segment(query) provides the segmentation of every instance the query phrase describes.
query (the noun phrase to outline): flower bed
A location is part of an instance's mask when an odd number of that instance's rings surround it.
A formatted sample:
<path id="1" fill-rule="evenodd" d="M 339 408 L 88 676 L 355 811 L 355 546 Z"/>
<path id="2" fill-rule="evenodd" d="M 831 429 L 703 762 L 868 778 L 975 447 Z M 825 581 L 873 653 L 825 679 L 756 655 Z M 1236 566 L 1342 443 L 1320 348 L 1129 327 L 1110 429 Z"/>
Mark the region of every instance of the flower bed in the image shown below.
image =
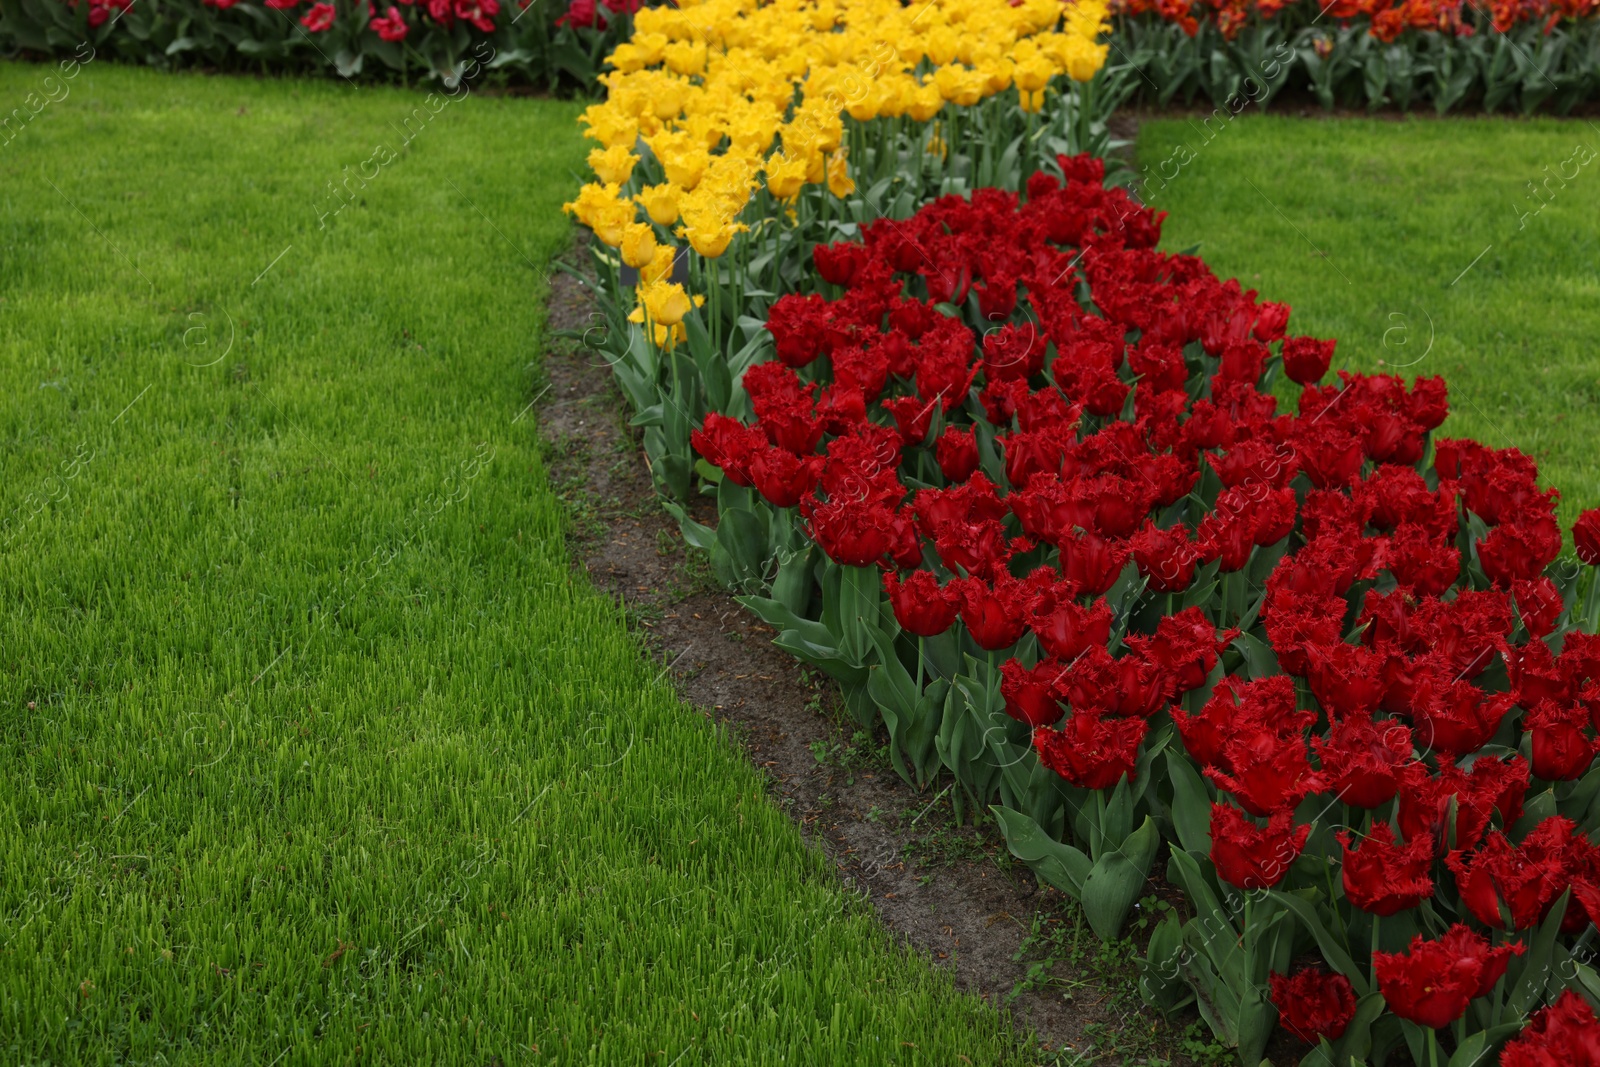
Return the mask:
<path id="1" fill-rule="evenodd" d="M 1441 113 L 1457 107 L 1547 109 L 1563 113 L 1600 95 L 1600 8 L 1593 0 L 1499 0 L 1483 5 L 1452 0 L 1336 0 L 1331 4 L 1316 0 L 1212 0 L 1194 4 L 1172 0 L 1117 0 L 1113 7 L 1116 40 L 1125 57 L 1144 74 L 1134 91 L 1153 105 L 1204 98 L 1237 111 L 1250 102 L 1264 106 L 1283 88 L 1313 93 L 1325 107 L 1432 106 Z"/>
<path id="2" fill-rule="evenodd" d="M 1108 150 L 1107 116 L 1126 93 L 1131 73 L 1105 73 L 1104 0 L 1063 6 L 1056 0 L 938 0 L 909 10 L 890 0 L 855 0 L 843 4 L 753 7 L 736 0 L 710 2 L 638 12 L 633 39 L 611 55 L 607 101 L 588 108 L 581 120 L 598 146 L 588 157 L 596 176 L 566 208 L 594 231 L 602 247 L 592 285 L 607 298 L 607 337 L 637 340 L 616 343 L 617 375 L 645 428 L 645 448 L 658 484 L 673 499 L 687 500 L 694 479 L 688 434 L 708 410 L 734 411 L 745 401 L 739 378 L 761 347 L 760 318 L 772 298 L 806 283 L 812 244 L 834 240 L 877 218 L 906 215 L 931 196 L 1015 182 L 1053 154 Z M 649 318 L 651 334 L 632 330 Z"/>
<path id="3" fill-rule="evenodd" d="M 630 16 L 641 0 L 603 0 L 598 15 L 590 2 L 588 19 L 575 23 L 568 14 L 523 0 L 285 0 L 31 0 L 0 0 L 0 48 L 50 54 L 89 47 L 91 55 L 158 67 L 201 66 L 210 68 L 319 73 L 398 80 L 424 76 L 443 79 L 452 88 L 465 81 L 500 81 L 556 87 L 565 84 L 592 85 L 602 56 L 629 36 Z"/>
<path id="4" fill-rule="evenodd" d="M 1164 1010 L 1191 1002 L 1245 1063 L 1257 1063 L 1276 1019 L 1341 1064 L 1408 1046 L 1414 1060 L 1474 1056 L 1506 1038 L 1565 984 L 1600 995 L 1600 977 L 1575 953 L 1600 915 L 1600 851 L 1591 842 L 1600 693 L 1599 583 L 1575 606 L 1581 567 L 1557 565 L 1563 539 L 1530 458 L 1429 435 L 1447 416 L 1444 381 L 1349 375 L 1323 385 L 1335 343 L 1288 334 L 1289 310 L 1215 278 L 1197 259 L 1154 252 L 1161 219 L 1103 185 L 1100 161 L 1081 156 L 1027 181 L 1025 198 L 990 189 L 933 202 L 908 220 L 864 226 L 860 239 L 815 250 L 822 293 L 782 297 L 767 320 L 777 358 L 744 373 L 755 417 L 708 416 L 693 445 L 720 473 L 718 531 L 690 531 L 712 547 L 724 575 L 750 583 L 776 566 L 771 592 L 743 600 L 781 633 L 777 643 L 836 678 L 864 724 L 886 726 L 898 769 L 921 784 L 949 773 L 974 807 L 991 804 L 1013 850 L 1043 879 L 1078 898 L 1098 933 L 1114 938 L 1159 858 L 1195 914 L 1163 921 L 1150 942 L 1143 989 Z M 1600 512 L 1586 513 L 1574 534 L 1584 562 L 1600 561 Z M 1303 386 L 1297 413 L 1281 416 L 1267 388 L 1278 373 Z M 1568 1027 L 1581 1014 L 1568 999 L 1542 1025 Z"/>
<path id="5" fill-rule="evenodd" d="M 713 5 L 647 15 L 615 64 L 611 100 L 587 112 L 598 178 L 568 207 L 599 236 L 593 284 L 608 322 L 586 339 L 604 350 L 636 411 L 652 473 L 685 534 L 794 655 L 832 675 L 861 725 L 886 732 L 896 770 L 921 788 L 946 778 L 965 810 L 993 813 L 1017 857 L 1080 903 L 1097 933 L 1115 938 L 1152 873 L 1165 873 L 1189 905 L 1154 928 L 1141 986 L 1163 1011 L 1191 1003 L 1245 1063 L 1257 1063 L 1276 1024 L 1316 1047 L 1308 1062 L 1472 1062 L 1500 1047 L 1513 1067 L 1600 1030 L 1582 997 L 1600 997 L 1586 951 L 1600 904 L 1595 726 L 1600 724 L 1600 581 L 1571 558 L 1528 456 L 1433 436 L 1449 412 L 1444 381 L 1329 373 L 1336 343 L 1289 332 L 1290 310 L 1217 278 L 1196 257 L 1156 252 L 1162 218 L 1106 182 L 1104 111 L 1118 84 L 1102 70 L 1036 98 L 1019 77 L 1033 7 L 999 10 L 1013 85 L 964 95 L 947 88 L 981 80 L 980 39 L 953 73 L 887 9 L 893 58 L 850 27 L 857 9 L 743 9 Z M 1600 513 L 1586 513 L 1572 534 L 1582 563 L 1600 562 Z M 696 523 L 682 504 L 698 491 L 716 496 L 716 527 Z M 1296 412 L 1281 415 L 1271 387 L 1284 376 L 1302 388 Z M 1074 31 L 1091 41 L 1100 15 L 1088 9 Z"/>

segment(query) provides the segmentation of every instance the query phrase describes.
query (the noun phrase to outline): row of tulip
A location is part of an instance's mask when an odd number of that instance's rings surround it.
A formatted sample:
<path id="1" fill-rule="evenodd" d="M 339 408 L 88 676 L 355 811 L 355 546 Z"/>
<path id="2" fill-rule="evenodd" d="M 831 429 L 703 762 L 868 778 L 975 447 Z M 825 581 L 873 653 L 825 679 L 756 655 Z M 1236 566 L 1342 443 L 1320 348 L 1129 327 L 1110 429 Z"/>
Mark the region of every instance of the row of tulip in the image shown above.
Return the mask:
<path id="1" fill-rule="evenodd" d="M 1312 1046 L 1307 1063 L 1474 1062 L 1502 1045 L 1501 1062 L 1528 1067 L 1600 1036 L 1586 999 L 1600 994 L 1586 951 L 1600 907 L 1600 852 L 1585 835 L 1600 822 L 1596 732 L 1600 709 L 1600 581 L 1561 554 L 1562 536 L 1527 456 L 1432 437 L 1448 413 L 1444 382 L 1347 375 L 1325 386 L 1335 344 L 1288 333 L 1289 309 L 1215 278 L 1197 258 L 1155 252 L 1162 219 L 1105 181 L 1105 110 L 1127 85 L 1102 69 L 1073 71 L 1063 36 L 1097 42 L 1100 8 L 1056 24 L 1026 3 L 935 4 L 927 26 L 896 4 L 721 7 L 642 13 L 609 81 L 611 99 L 586 113 L 596 180 L 568 208 L 595 231 L 593 287 L 609 327 L 595 332 L 644 432 L 646 459 L 683 532 L 790 652 L 832 676 L 861 725 L 885 732 L 896 770 L 922 789 L 943 778 L 963 809 L 993 814 L 1013 851 L 1044 880 L 1077 898 L 1096 932 L 1114 938 L 1156 872 L 1184 891 L 1188 909 L 1156 926 L 1144 963 L 1143 993 L 1164 1011 L 1193 1004 L 1221 1039 L 1255 1064 L 1278 1023 Z M 1600 562 L 1600 514 L 1585 514 L 1573 536 L 1583 563 Z M 1280 416 L 1270 388 L 1281 375 L 1303 387 L 1297 414 Z M 716 496 L 716 526 L 697 523 L 684 505 L 698 491 Z M 1018 72 L 1039 54 L 1058 64 L 1036 90 Z"/>
<path id="2" fill-rule="evenodd" d="M 607 51 L 628 39 L 630 16 L 642 0 L 601 0 L 602 10 L 577 24 L 558 8 L 526 0 L 137 0 L 0 0 L 0 52 L 69 53 L 88 45 L 96 56 L 161 68 L 204 66 L 211 69 L 330 73 L 348 79 L 364 76 L 400 80 L 431 76 L 451 86 L 477 79 L 590 88 Z"/>
<path id="3" fill-rule="evenodd" d="M 816 291 L 778 299 L 766 321 L 775 357 L 743 373 L 752 417 L 708 416 L 692 440 L 719 495 L 716 530 L 684 522 L 690 540 L 705 546 L 788 651 L 835 677 L 863 725 L 886 728 L 897 768 L 920 786 L 949 774 L 971 805 L 992 807 L 1013 851 L 1043 879 L 1079 899 L 1097 933 L 1114 938 L 1154 869 L 1184 891 L 1192 914 L 1155 927 L 1141 984 L 1150 1002 L 1169 1011 L 1191 1003 L 1246 1064 L 1258 1062 L 1276 1021 L 1312 1046 L 1307 1063 L 1383 1062 L 1405 1047 L 1416 1063 L 1471 1063 L 1520 1032 L 1542 1003 L 1558 1002 L 1504 1052 L 1504 1064 L 1545 1063 L 1536 1050 L 1600 1041 L 1600 1027 L 1573 989 L 1600 998 L 1600 978 L 1584 957 L 1600 908 L 1600 851 L 1586 835 L 1600 824 L 1596 729 L 1600 722 L 1600 582 L 1560 555 L 1553 500 L 1524 454 L 1431 437 L 1448 413 L 1444 381 L 1346 375 L 1324 385 L 1335 343 L 1288 334 L 1289 310 L 1215 278 L 1198 259 L 1154 252 L 1161 219 L 1103 183 L 1102 164 L 1085 155 L 1032 176 L 1020 197 L 993 189 L 937 200 L 908 219 L 868 224 L 857 239 L 815 249 Z M 1587 512 L 1573 533 L 1581 560 L 1600 563 L 1600 512 Z M 1302 387 L 1297 414 L 1279 415 L 1269 386 L 1281 374 Z"/>
<path id="4" fill-rule="evenodd" d="M 1485 5 L 1454 0 L 1247 0 L 1117 0 L 1112 7 L 1118 53 L 1142 73 L 1135 92 L 1155 106 L 1203 97 L 1219 107 L 1247 99 L 1264 106 L 1283 89 L 1314 95 L 1326 107 L 1397 107 L 1403 110 L 1431 103 L 1440 113 L 1465 105 L 1491 111 L 1508 106 L 1528 112 L 1542 108 L 1565 114 L 1578 104 L 1600 97 L 1600 3 L 1595 0 L 1495 0 Z"/>

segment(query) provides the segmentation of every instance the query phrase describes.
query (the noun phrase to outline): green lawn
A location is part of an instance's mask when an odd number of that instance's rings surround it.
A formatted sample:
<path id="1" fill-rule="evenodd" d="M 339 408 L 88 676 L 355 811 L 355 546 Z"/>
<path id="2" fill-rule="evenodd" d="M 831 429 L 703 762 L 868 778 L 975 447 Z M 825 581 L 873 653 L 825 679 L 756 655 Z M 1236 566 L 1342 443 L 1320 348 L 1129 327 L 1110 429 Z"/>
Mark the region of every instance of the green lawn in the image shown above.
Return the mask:
<path id="1" fill-rule="evenodd" d="M 1544 480 L 1563 492 L 1562 522 L 1569 525 L 1581 509 L 1600 505 L 1600 466 L 1594 462 L 1596 432 L 1600 430 L 1600 155 L 1600 128 L 1583 121 L 1493 119 L 1306 120 L 1246 113 L 1232 122 L 1155 121 L 1140 126 L 1138 165 L 1171 182 L 1145 186 L 1151 206 L 1170 211 L 1162 247 L 1178 251 L 1196 245 L 1213 269 L 1292 307 L 1291 330 L 1340 339 L 1334 367 L 1446 377 L 1454 413 L 1441 432 L 1523 449 L 1538 460 Z"/>
<path id="2" fill-rule="evenodd" d="M 998 1063 L 1022 1055 L 1004 1020 L 893 943 L 765 796 L 757 773 L 696 713 L 678 705 L 613 608 L 571 573 L 528 406 L 538 388 L 544 265 L 568 237 L 560 209 L 582 160 L 573 104 L 471 97 L 416 122 L 420 95 L 337 84 L 168 76 L 93 62 L 0 150 L 0 924 L 0 1061 L 8 1063 L 489 1064 Z M 0 63 L 0 105 L 20 105 L 48 70 Z M 343 212 L 327 186 L 359 173 Z"/>

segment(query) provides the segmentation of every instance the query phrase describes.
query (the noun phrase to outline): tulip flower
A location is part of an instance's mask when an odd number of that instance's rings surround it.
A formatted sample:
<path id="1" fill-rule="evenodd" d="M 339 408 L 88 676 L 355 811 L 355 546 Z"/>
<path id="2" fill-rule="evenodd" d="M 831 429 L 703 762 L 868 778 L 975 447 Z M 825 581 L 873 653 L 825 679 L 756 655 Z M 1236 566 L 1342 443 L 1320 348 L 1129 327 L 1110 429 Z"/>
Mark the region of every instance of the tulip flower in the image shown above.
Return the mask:
<path id="1" fill-rule="evenodd" d="M 1435 853 L 1433 839 L 1425 833 L 1401 846 L 1396 843 L 1393 827 L 1388 822 L 1375 823 L 1368 835 L 1358 847 L 1351 847 L 1351 835 L 1341 830 L 1336 837 L 1343 849 L 1341 873 L 1346 898 L 1357 908 L 1378 916 L 1391 916 L 1414 907 L 1432 895 L 1434 886 L 1430 873 Z"/>
<path id="2" fill-rule="evenodd" d="M 1274 887 L 1287 876 L 1290 866 L 1300 854 L 1310 833 L 1309 825 L 1294 827 L 1292 812 L 1280 811 L 1273 815 L 1265 827 L 1258 826 L 1236 808 L 1225 804 L 1213 804 L 1211 816 L 1211 857 L 1221 879 L 1241 889 L 1252 890 Z"/>
<path id="3" fill-rule="evenodd" d="M 1439 939 L 1430 941 L 1417 934 L 1406 953 L 1374 952 L 1373 959 L 1379 989 L 1390 1010 L 1402 1018 L 1429 1029 L 1444 1029 L 1463 1015 L 1471 999 L 1488 994 L 1506 970 L 1511 956 L 1523 954 L 1525 947 L 1521 942 L 1491 948 L 1486 939 L 1458 923 Z"/>
<path id="4" fill-rule="evenodd" d="M 1308 966 L 1299 970 L 1292 977 L 1274 972 L 1269 975 L 1270 996 L 1279 1013 L 1279 1023 L 1302 1041 L 1314 1045 L 1324 1038 L 1334 1042 L 1342 1036 L 1355 1014 L 1356 1000 L 1353 987 L 1345 976 L 1328 972 L 1323 966 Z"/>

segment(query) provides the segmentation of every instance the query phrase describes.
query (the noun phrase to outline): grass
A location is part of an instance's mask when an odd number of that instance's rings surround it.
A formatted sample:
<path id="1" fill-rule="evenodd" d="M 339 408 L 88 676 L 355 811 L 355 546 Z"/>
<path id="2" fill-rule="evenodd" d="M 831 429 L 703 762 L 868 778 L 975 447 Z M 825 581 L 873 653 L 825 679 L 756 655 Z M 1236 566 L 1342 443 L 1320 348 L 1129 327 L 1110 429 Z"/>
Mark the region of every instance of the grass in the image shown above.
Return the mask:
<path id="1" fill-rule="evenodd" d="M 1600 274 L 1600 156 L 1600 129 L 1590 122 L 1493 118 L 1304 120 L 1246 113 L 1230 122 L 1151 121 L 1139 127 L 1138 167 L 1170 181 L 1145 184 L 1146 202 L 1169 212 L 1162 247 L 1176 251 L 1195 246 L 1216 272 L 1292 306 L 1291 331 L 1340 340 L 1334 363 L 1356 371 L 1444 376 L 1450 388 L 1453 413 L 1440 433 L 1521 449 L 1538 459 L 1544 481 L 1562 490 L 1562 523 L 1569 526 L 1580 510 L 1600 505 L 1600 468 L 1593 463 L 1592 438 L 1600 411 Z"/>
<path id="2" fill-rule="evenodd" d="M 582 158 L 573 104 L 474 97 L 451 103 L 400 146 L 418 96 L 339 84 L 167 76 L 95 62 L 0 150 L 0 903 L 0 1061 L 25 1064 L 622 1064 L 1021 1062 L 1023 1052 L 1005 1021 L 893 943 L 765 795 L 759 775 L 700 716 L 680 706 L 610 605 L 574 576 L 564 549 L 564 513 L 545 478 L 529 403 L 537 391 L 544 265 L 568 237 L 558 207 Z M 0 64 L 0 100 L 8 108 L 39 88 L 44 68 Z M 378 155 L 391 152 L 336 215 L 327 188 Z"/>

